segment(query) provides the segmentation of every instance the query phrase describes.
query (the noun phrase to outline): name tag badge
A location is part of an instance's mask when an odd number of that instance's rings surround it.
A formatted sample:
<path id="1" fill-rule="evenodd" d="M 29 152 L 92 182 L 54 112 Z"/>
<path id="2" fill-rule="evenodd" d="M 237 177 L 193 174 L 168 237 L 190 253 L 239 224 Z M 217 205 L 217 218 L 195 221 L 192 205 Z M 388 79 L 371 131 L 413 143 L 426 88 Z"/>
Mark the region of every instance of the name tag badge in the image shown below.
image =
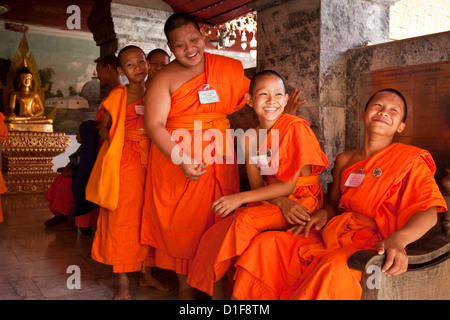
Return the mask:
<path id="1" fill-rule="evenodd" d="M 137 115 L 144 115 L 144 105 L 140 104 L 136 104 L 135 107 L 135 111 Z"/>
<path id="2" fill-rule="evenodd" d="M 265 155 L 260 155 L 256 156 L 251 156 L 250 158 L 250 162 L 260 168 L 268 168 L 269 166 L 269 161 L 267 156 Z"/>
<path id="3" fill-rule="evenodd" d="M 346 181 L 344 185 L 350 187 L 355 187 L 355 188 L 360 186 L 365 176 L 365 174 L 361 173 L 351 173 Z"/>
<path id="4" fill-rule="evenodd" d="M 215 103 L 220 102 L 220 101 L 219 97 L 215 88 L 207 84 L 206 84 L 200 88 L 198 92 L 199 96 L 200 103 L 202 104 Z"/>

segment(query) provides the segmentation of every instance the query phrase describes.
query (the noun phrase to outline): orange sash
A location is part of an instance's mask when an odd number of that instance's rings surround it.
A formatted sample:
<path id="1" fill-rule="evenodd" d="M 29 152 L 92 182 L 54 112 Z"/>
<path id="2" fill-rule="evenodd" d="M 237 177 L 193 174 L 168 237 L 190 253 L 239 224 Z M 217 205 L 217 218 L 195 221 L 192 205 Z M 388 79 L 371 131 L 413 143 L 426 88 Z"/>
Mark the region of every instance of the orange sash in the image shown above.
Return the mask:
<path id="1" fill-rule="evenodd" d="M 86 199 L 103 207 L 111 211 L 116 209 L 119 197 L 119 172 L 122 152 L 125 134 L 125 129 L 124 125 L 125 121 L 127 96 L 127 87 L 122 85 L 113 89 L 103 103 L 103 107 L 111 114 L 112 120 L 112 124 L 110 130 L 110 140 L 108 144 L 107 140 L 103 143 L 96 160 L 86 187 Z"/>

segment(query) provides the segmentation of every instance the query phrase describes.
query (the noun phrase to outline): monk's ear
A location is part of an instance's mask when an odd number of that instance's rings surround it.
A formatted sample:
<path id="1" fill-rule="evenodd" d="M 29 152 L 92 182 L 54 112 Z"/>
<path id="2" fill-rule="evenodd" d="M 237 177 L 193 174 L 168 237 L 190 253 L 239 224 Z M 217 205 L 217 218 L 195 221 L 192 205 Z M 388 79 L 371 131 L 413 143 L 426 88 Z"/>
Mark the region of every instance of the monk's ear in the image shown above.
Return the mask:
<path id="1" fill-rule="evenodd" d="M 405 129 L 406 125 L 406 123 L 404 122 L 402 122 L 397 129 L 397 132 L 400 133 Z"/>
<path id="2" fill-rule="evenodd" d="M 245 98 L 248 106 L 253 107 L 253 100 L 252 96 L 248 91 L 245 95 Z"/>
<path id="3" fill-rule="evenodd" d="M 122 68 L 119 66 L 118 68 L 117 66 L 117 70 L 119 74 L 119 75 L 124 76 L 125 75 Z"/>
<path id="4" fill-rule="evenodd" d="M 290 98 L 289 94 L 286 93 L 285 96 L 285 107 L 289 102 L 289 96 Z"/>

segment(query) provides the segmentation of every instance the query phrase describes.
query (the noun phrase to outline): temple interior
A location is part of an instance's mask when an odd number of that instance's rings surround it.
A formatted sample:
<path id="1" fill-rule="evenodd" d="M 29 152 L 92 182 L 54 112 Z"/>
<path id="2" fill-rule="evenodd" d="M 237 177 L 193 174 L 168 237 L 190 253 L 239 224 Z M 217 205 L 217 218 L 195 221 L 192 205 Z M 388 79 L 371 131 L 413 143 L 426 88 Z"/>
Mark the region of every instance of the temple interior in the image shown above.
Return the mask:
<path id="1" fill-rule="evenodd" d="M 125 45 L 132 44 L 140 47 L 146 52 L 156 48 L 168 49 L 163 31 L 164 22 L 173 12 L 184 11 L 197 17 L 207 38 L 206 51 L 231 57 L 242 61 L 248 78 L 262 69 L 274 69 L 284 77 L 289 91 L 298 88 L 306 101 L 296 112 L 309 122 L 331 164 L 320 177 L 325 193 L 330 182 L 333 160 L 339 152 L 360 147 L 363 142 L 363 131 L 359 116 L 368 97 L 380 88 L 388 85 L 404 92 L 409 108 L 406 130 L 395 140 L 430 150 L 437 165 L 436 180 L 441 188 L 450 167 L 450 7 L 449 1 L 368 0 L 346 1 L 322 0 L 230 0 L 220 1 L 130 0 L 28 1 L 0 0 L 0 91 L 2 95 L 0 110 L 6 117 L 9 136 L 2 144 L 2 171 L 8 191 L 0 196 L 4 220 L 0 225 L 0 300 L 111 300 L 116 284 L 116 278 L 110 267 L 92 260 L 89 255 L 93 237 L 78 230 L 56 231 L 46 229 L 44 222 L 52 217 L 44 194 L 57 175 L 56 170 L 66 165 L 68 158 L 79 146 L 75 138 L 80 122 L 94 118 L 100 102 L 107 92 L 102 89 L 96 76 L 95 60 L 99 57 L 116 53 Z M 25 64 L 30 71 L 37 87 L 35 102 L 26 109 L 11 106 L 9 98 L 13 92 L 19 94 L 20 86 L 14 78 Z M 135 300 L 177 300 L 177 291 L 163 292 L 138 286 L 139 272 L 131 275 L 131 294 Z M 255 125 L 255 114 L 245 107 L 229 117 L 232 127 L 247 129 Z M 67 283 L 71 273 L 67 268 L 74 265 L 81 268 L 81 289 L 70 289 Z M 158 275 L 169 282 L 175 281 L 174 275 L 163 270 L 156 270 Z M 240 167 L 241 187 L 246 188 L 245 172 Z M 415 2 L 426 2 L 427 6 L 414 11 Z M 407 25 L 408 17 L 419 22 L 413 28 Z M 424 19 L 414 12 L 425 13 Z M 449 202 L 450 193 L 444 197 Z"/>

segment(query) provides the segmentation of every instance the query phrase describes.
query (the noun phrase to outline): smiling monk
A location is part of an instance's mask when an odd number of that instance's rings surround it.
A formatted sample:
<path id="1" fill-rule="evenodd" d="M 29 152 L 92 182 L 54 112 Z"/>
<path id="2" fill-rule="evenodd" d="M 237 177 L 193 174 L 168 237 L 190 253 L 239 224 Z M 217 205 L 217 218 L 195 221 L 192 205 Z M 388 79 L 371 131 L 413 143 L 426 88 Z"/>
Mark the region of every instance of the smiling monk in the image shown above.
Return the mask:
<path id="1" fill-rule="evenodd" d="M 202 157 L 205 147 L 210 145 L 212 141 L 203 141 L 203 135 L 207 129 L 214 129 L 224 137 L 225 131 L 229 126 L 228 115 L 244 106 L 245 102 L 244 96 L 248 89 L 249 79 L 245 77 L 241 61 L 217 55 L 205 53 L 205 40 L 196 21 L 191 15 L 183 13 L 175 13 L 167 20 L 164 29 L 169 47 L 176 59 L 159 71 L 151 81 L 145 96 L 145 122 L 147 131 L 153 142 L 150 152 L 141 235 L 141 242 L 155 248 L 155 265 L 161 268 L 173 270 L 177 273 L 180 284 L 179 291 L 179 299 L 191 299 L 195 291 L 185 282 L 190 262 L 196 251 L 201 236 L 217 219 L 211 208 L 211 203 L 219 196 L 239 192 L 239 180 L 236 161 L 231 164 L 226 164 L 225 155 L 231 155 L 223 150 L 233 141 L 226 140 L 224 144 L 216 143 L 214 159 L 223 158 L 223 165 L 216 161 L 207 165 Z M 197 146 L 200 152 L 196 155 L 176 144 L 181 140 L 176 138 L 174 132 L 182 132 L 186 133 L 183 139 L 189 145 Z M 194 131 L 195 121 L 200 121 L 201 129 Z"/>
<path id="2" fill-rule="evenodd" d="M 436 167 L 429 152 L 413 146 L 392 142 L 395 134 L 404 130 L 407 110 L 406 101 L 397 90 L 385 89 L 374 94 L 369 100 L 361 117 L 365 128 L 364 144 L 362 148 L 341 153 L 336 160 L 333 173 L 333 183 L 329 196 L 329 202 L 324 208 L 315 213 L 304 227 L 305 235 L 294 235 L 290 233 L 273 231 L 258 235 L 237 262 L 237 272 L 233 295 L 238 299 L 359 299 L 363 291 L 360 284 L 361 272 L 348 268 L 347 260 L 356 251 L 366 249 L 377 250 L 379 254 L 386 254 L 386 260 L 381 271 L 390 276 L 399 275 L 407 270 L 408 262 L 405 247 L 425 234 L 437 221 L 437 212 L 446 212 L 446 204 L 434 178 Z"/>
<path id="3" fill-rule="evenodd" d="M 322 207 L 322 186 L 319 182 L 319 174 L 328 167 L 328 161 L 307 121 L 299 117 L 284 113 L 288 98 L 283 78 L 274 70 L 263 70 L 255 75 L 251 82 L 249 91 L 246 95 L 247 103 L 255 112 L 260 123 L 251 134 L 244 136 L 242 149 L 245 155 L 247 176 L 252 190 L 221 197 L 213 203 L 212 207 L 216 214 L 224 218 L 209 229 L 202 238 L 192 263 L 188 279 L 190 285 L 212 296 L 212 299 L 227 299 L 227 274 L 231 273 L 235 258 L 243 253 L 253 238 L 260 233 L 269 230 L 284 230 L 304 224 L 309 219 L 311 214 Z"/>

